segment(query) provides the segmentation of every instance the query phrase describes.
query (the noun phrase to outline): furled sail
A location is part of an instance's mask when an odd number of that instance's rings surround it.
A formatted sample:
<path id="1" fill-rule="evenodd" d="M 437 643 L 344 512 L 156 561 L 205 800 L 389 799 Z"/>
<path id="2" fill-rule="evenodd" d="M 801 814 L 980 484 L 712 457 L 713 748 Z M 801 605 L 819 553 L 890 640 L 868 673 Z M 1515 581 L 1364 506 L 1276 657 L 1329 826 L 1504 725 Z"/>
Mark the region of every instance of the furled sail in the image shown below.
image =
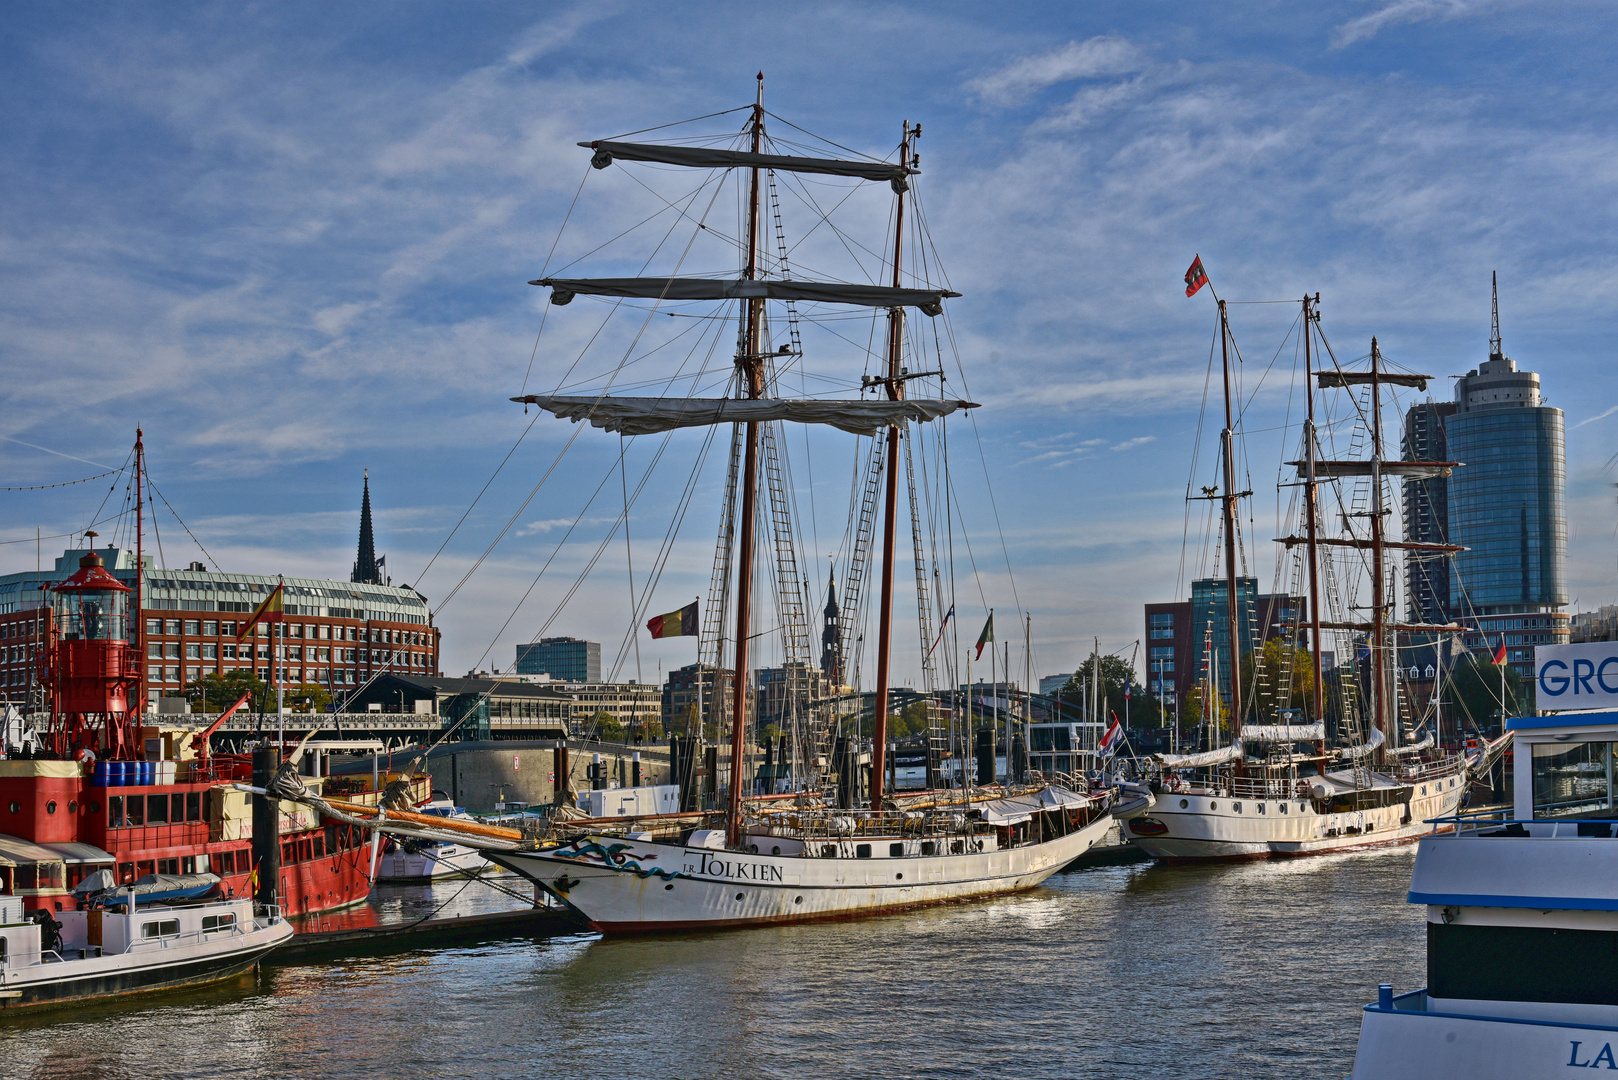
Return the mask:
<path id="1" fill-rule="evenodd" d="M 1241 738 L 1247 742 L 1274 742 L 1278 743 L 1312 741 L 1322 741 L 1325 737 L 1324 723 L 1316 723 L 1305 725 L 1244 725 L 1241 729 Z"/>
<path id="2" fill-rule="evenodd" d="M 1380 728 L 1372 731 L 1370 739 L 1366 743 L 1341 748 L 1339 752 L 1343 758 L 1352 759 L 1357 759 L 1373 752 L 1383 744 L 1384 736 Z"/>
<path id="3" fill-rule="evenodd" d="M 535 406 L 575 422 L 587 419 L 597 428 L 628 435 L 652 434 L 679 428 L 720 424 L 782 420 L 810 424 L 827 424 L 856 435 L 874 435 L 889 427 L 933 420 L 962 408 L 975 408 L 977 403 L 955 400 L 912 399 L 902 400 L 855 400 L 690 398 L 686 399 L 631 397 L 528 395 L 510 400 Z"/>
<path id="4" fill-rule="evenodd" d="M 1433 735 L 1430 731 L 1419 741 L 1390 750 L 1390 754 L 1403 755 L 1415 753 L 1425 750 L 1432 746 L 1434 742 Z"/>
<path id="5" fill-rule="evenodd" d="M 677 301 L 742 299 L 759 298 L 789 301 L 840 303 L 879 308 L 916 307 L 932 317 L 942 313 L 942 298 L 960 296 L 957 292 L 939 289 L 918 289 L 839 283 L 775 280 L 651 277 L 645 278 L 537 279 L 528 284 L 553 288 L 552 303 L 565 306 L 578 294 Z"/>
<path id="6" fill-rule="evenodd" d="M 853 161 L 755 153 L 731 149 L 660 145 L 601 140 L 577 144 L 593 150 L 592 166 L 603 170 L 615 159 L 641 161 L 704 168 L 754 167 L 782 171 L 833 175 L 873 180 L 889 180 L 898 192 L 907 189 L 906 177 L 920 170 L 902 164 L 873 161 Z"/>
<path id="7" fill-rule="evenodd" d="M 1228 746 L 1201 753 L 1188 755 L 1156 754 L 1152 755 L 1163 767 L 1172 769 L 1206 767 L 1236 760 L 1242 756 L 1242 746 L 1239 739 Z"/>

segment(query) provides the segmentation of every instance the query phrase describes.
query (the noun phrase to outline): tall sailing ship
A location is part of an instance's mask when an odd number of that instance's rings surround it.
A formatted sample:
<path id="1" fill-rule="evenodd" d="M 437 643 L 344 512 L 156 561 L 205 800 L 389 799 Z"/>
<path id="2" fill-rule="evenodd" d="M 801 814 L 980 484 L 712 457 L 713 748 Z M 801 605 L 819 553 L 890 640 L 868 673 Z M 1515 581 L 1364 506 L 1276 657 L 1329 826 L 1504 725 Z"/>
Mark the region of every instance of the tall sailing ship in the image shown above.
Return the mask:
<path id="1" fill-rule="evenodd" d="M 525 875 L 606 932 L 623 933 L 781 923 L 860 915 L 1033 888 L 1089 848 L 1110 826 L 1107 797 L 1019 771 L 1023 782 L 907 795 L 901 805 L 886 791 L 896 535 L 903 462 L 909 484 L 925 681 L 934 681 L 931 611 L 943 610 L 938 574 L 928 575 L 910 446 L 922 428 L 973 404 L 944 394 L 943 370 L 911 370 L 920 349 L 907 312 L 939 316 L 952 291 L 905 267 L 907 229 L 925 230 L 925 220 L 912 207 L 920 128 L 905 123 L 896 161 L 789 154 L 767 134 L 762 75 L 744 126 L 702 146 L 602 140 L 583 143 L 597 169 L 632 161 L 739 177 L 739 275 L 537 279 L 555 307 L 584 295 L 642 302 L 655 312 L 676 301 L 712 301 L 722 306 L 696 317 L 738 319 L 731 396 L 719 397 L 530 394 L 512 399 L 622 435 L 660 434 L 677 428 L 733 425 L 729 488 L 701 649 L 715 669 L 723 640 L 735 643 L 729 688 L 728 804 L 716 826 L 585 835 L 558 846 L 490 851 L 489 859 Z M 811 706 L 798 758 L 808 776 L 784 802 L 747 798 L 750 646 L 754 643 L 755 537 L 759 535 L 760 472 L 766 473 L 776 555 L 791 548 L 779 478 L 783 422 L 829 426 L 871 440 L 871 455 L 856 472 L 854 547 L 867 552 L 880 540 L 881 560 L 868 802 L 858 798 L 858 728 L 840 737 L 836 709 Z M 791 273 L 776 188 L 806 176 L 887 183 L 892 191 L 891 236 L 876 284 L 801 279 Z M 871 327 L 881 368 L 863 379 L 861 398 L 785 397 L 776 364 L 801 366 L 799 304 L 824 312 L 875 311 Z M 827 675 L 838 684 L 859 642 L 845 625 L 831 644 Z M 797 584 L 776 582 L 776 598 L 788 626 L 803 602 Z M 858 561 L 845 583 L 845 611 L 856 612 L 867 564 Z M 925 378 L 937 379 L 938 397 L 918 396 L 909 388 Z M 871 248 L 832 225 L 838 244 L 875 254 Z M 772 345 L 772 308 L 778 333 L 784 308 L 788 343 Z M 778 252 L 767 259 L 765 217 L 772 218 Z M 715 235 L 690 202 L 699 235 Z M 927 708 L 936 728 L 955 719 L 940 720 L 936 699 Z M 805 666 L 789 651 L 788 668 Z M 791 567 L 781 579 L 802 580 Z M 739 497 L 739 521 L 729 517 Z"/>
<path id="2" fill-rule="evenodd" d="M 1205 647 L 1208 670 L 1202 697 L 1212 732 L 1228 707 L 1230 740 L 1197 754 L 1157 754 L 1157 805 L 1133 812 L 1123 826 L 1127 837 L 1157 860 L 1190 861 L 1309 855 L 1412 841 L 1431 830 L 1428 820 L 1454 815 L 1468 789 L 1468 760 L 1439 748 L 1436 711 L 1418 715 L 1402 685 L 1398 651 L 1400 636 L 1458 633 L 1458 625 L 1401 622 L 1394 618 L 1392 554 L 1408 550 L 1432 559 L 1461 549 L 1448 545 L 1408 542 L 1389 537 L 1389 483 L 1444 476 L 1458 463 L 1391 459 L 1386 455 L 1382 418 L 1388 386 L 1424 391 L 1431 376 L 1389 370 L 1374 338 L 1365 369 L 1343 369 L 1319 330 L 1318 296 L 1301 300 L 1306 407 L 1300 459 L 1285 463 L 1295 469 L 1299 531 L 1279 539 L 1295 593 L 1307 587 L 1307 624 L 1294 619 L 1278 665 L 1264 663 L 1251 607 L 1242 602 L 1238 500 L 1249 493 L 1238 490 L 1229 321 L 1225 300 L 1218 301 L 1224 404 L 1219 483 L 1202 491 L 1220 504 L 1227 657 L 1245 640 L 1256 646 L 1250 674 L 1231 662 L 1224 687 L 1217 685 L 1219 662 L 1215 648 Z M 1343 425 L 1353 430 L 1348 457 L 1332 457 L 1316 423 L 1317 390 L 1344 390 L 1349 398 Z M 1290 709 L 1298 656 L 1291 642 L 1306 628 L 1309 678 L 1305 717 Z M 1260 699 L 1282 706 L 1261 719 L 1254 704 Z M 1322 657 L 1357 658 L 1324 672 Z M 1360 583 L 1369 584 L 1368 604 L 1354 604 Z M 1344 523 L 1341 533 L 1326 529 L 1328 519 Z"/>

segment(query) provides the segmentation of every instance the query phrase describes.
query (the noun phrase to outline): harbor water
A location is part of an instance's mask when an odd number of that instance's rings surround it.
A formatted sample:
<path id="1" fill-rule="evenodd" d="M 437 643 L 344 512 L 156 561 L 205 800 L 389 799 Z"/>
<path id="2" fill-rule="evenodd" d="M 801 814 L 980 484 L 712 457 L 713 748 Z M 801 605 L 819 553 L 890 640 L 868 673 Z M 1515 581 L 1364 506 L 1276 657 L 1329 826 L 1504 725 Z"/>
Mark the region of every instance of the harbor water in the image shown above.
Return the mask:
<path id="1" fill-rule="evenodd" d="M 859 921 L 661 938 L 604 940 L 591 933 L 262 969 L 219 987 L 0 1022 L 0 1056 L 7 1078 L 220 1077 L 334 1078 L 365 1077 L 778 1077 L 1237 1078 L 1346 1076 L 1352 1063 L 1361 1005 L 1375 999 L 1379 981 L 1414 990 L 1424 982 L 1424 911 L 1405 902 L 1415 848 L 1410 847 L 1289 861 L 1197 867 L 1125 866 L 1067 872 L 1020 896 Z M 459 881 L 383 891 L 372 905 L 389 918 L 422 917 L 453 896 L 440 915 L 509 909 L 509 896 Z"/>

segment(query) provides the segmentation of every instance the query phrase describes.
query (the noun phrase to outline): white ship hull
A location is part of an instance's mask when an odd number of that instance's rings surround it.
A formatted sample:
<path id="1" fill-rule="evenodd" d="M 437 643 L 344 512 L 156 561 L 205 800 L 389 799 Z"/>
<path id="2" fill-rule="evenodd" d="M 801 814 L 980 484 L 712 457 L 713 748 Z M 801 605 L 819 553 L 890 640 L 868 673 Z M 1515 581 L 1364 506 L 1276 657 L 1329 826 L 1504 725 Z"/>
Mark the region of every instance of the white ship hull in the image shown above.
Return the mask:
<path id="1" fill-rule="evenodd" d="M 1366 1006 L 1351 1080 L 1431 1080 L 1435 1077 L 1463 1076 L 1470 1080 L 1536 1080 L 1568 1076 L 1568 1068 L 1618 1070 L 1618 1006 L 1573 1006 L 1551 1003 L 1450 1000 L 1430 999 L 1424 990 L 1394 998 L 1393 1007 Z"/>
<path id="2" fill-rule="evenodd" d="M 1104 813 L 1074 832 L 1043 843 L 994 851 L 992 836 L 985 851 L 938 855 L 919 855 L 919 841 L 887 837 L 837 840 L 835 857 L 801 855 L 801 842 L 766 836 L 751 837 L 749 842 L 783 848 L 780 855 L 703 848 L 593 836 L 550 851 L 491 853 L 491 860 L 524 875 L 578 911 L 604 934 L 628 934 L 743 927 L 862 916 L 1031 889 L 1078 857 L 1105 835 L 1113 819 Z M 967 838 L 941 837 L 931 842 L 943 848 Z M 873 857 L 855 857 L 862 844 Z M 890 844 L 905 850 L 901 855 L 890 854 Z"/>
<path id="3" fill-rule="evenodd" d="M 490 866 L 481 851 L 464 845 L 443 843 L 410 852 L 403 845 L 379 858 L 376 880 L 380 882 L 416 882 L 455 877 L 475 876 L 489 870 Z"/>
<path id="4" fill-rule="evenodd" d="M 1464 775 L 1456 774 L 1415 783 L 1407 814 L 1404 803 L 1322 814 L 1309 798 L 1275 799 L 1235 798 L 1191 791 L 1165 791 L 1147 816 L 1124 821 L 1124 834 L 1154 859 L 1169 861 L 1231 860 L 1316 855 L 1367 847 L 1411 842 L 1434 831 L 1426 820 L 1455 814 L 1468 787 Z"/>

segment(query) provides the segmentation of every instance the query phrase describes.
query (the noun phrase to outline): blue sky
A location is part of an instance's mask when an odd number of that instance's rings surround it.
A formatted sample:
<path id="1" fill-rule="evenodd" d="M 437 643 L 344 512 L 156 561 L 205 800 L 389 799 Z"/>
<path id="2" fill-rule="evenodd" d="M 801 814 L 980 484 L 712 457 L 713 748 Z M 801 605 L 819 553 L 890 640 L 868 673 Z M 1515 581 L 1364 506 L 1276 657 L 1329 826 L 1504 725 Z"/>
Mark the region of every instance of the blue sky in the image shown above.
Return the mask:
<path id="1" fill-rule="evenodd" d="M 982 586 L 960 591 L 968 637 L 988 605 L 1031 613 L 1038 670 L 1069 670 L 1094 635 L 1110 650 L 1140 637 L 1141 605 L 1182 591 L 1184 500 L 1211 333 L 1211 302 L 1182 297 L 1179 279 L 1199 251 L 1222 297 L 1268 301 L 1322 293 L 1325 331 L 1345 360 L 1364 354 L 1373 333 L 1393 361 L 1439 376 L 1461 375 L 1487 355 L 1489 271 L 1500 271 L 1505 348 L 1568 414 L 1570 573 L 1577 609 L 1618 601 L 1611 458 L 1618 446 L 1618 384 L 1612 352 L 1618 206 L 1618 14 L 1609 5 L 1382 0 L 1304 5 L 1083 4 L 569 5 L 12 5 L 0 34 L 0 373 L 0 485 L 74 480 L 125 458 L 137 420 L 146 428 L 152 476 L 208 552 L 201 555 L 166 511 L 158 518 L 167 563 L 343 577 L 353 556 L 360 474 L 369 467 L 390 572 L 440 604 L 448 671 L 510 662 L 512 646 L 545 628 L 606 641 L 610 665 L 630 616 L 620 540 L 570 602 L 557 606 L 617 513 L 585 501 L 617 456 L 616 439 L 587 432 L 473 576 L 449 597 L 574 431 L 542 419 L 432 566 L 433 554 L 530 420 L 507 397 L 561 377 L 584 323 L 559 320 L 533 354 L 545 296 L 531 287 L 586 168 L 575 143 L 746 104 L 762 67 L 771 111 L 844 144 L 884 155 L 905 119 L 922 122 L 923 189 L 934 241 L 960 297 L 949 307 L 983 447 L 954 457 Z M 41 493 L 5 492 L 0 541 L 84 529 L 107 489 L 91 484 Z M 1273 536 L 1275 434 L 1289 403 L 1280 379 L 1251 381 L 1255 537 Z M 671 609 L 704 588 L 716 479 L 707 478 L 650 608 Z M 622 226 L 624 189 L 603 173 L 586 185 L 562 252 Z M 663 462 L 630 520 L 638 566 L 653 560 L 680 468 Z M 1269 360 L 1296 311 L 1279 305 L 1235 309 L 1248 364 Z M 815 476 L 813 537 L 840 531 L 846 461 Z M 689 642 L 641 642 L 642 677 L 691 660 Z M 516 602 L 574 519 L 574 537 L 524 603 Z M 3 544 L 0 571 L 33 566 L 32 543 Z M 915 671 L 914 632 L 899 633 L 899 681 Z M 667 460 L 688 463 L 696 443 L 681 437 Z M 652 455 L 631 447 L 631 481 Z M 986 508 L 991 483 L 1003 542 Z"/>

